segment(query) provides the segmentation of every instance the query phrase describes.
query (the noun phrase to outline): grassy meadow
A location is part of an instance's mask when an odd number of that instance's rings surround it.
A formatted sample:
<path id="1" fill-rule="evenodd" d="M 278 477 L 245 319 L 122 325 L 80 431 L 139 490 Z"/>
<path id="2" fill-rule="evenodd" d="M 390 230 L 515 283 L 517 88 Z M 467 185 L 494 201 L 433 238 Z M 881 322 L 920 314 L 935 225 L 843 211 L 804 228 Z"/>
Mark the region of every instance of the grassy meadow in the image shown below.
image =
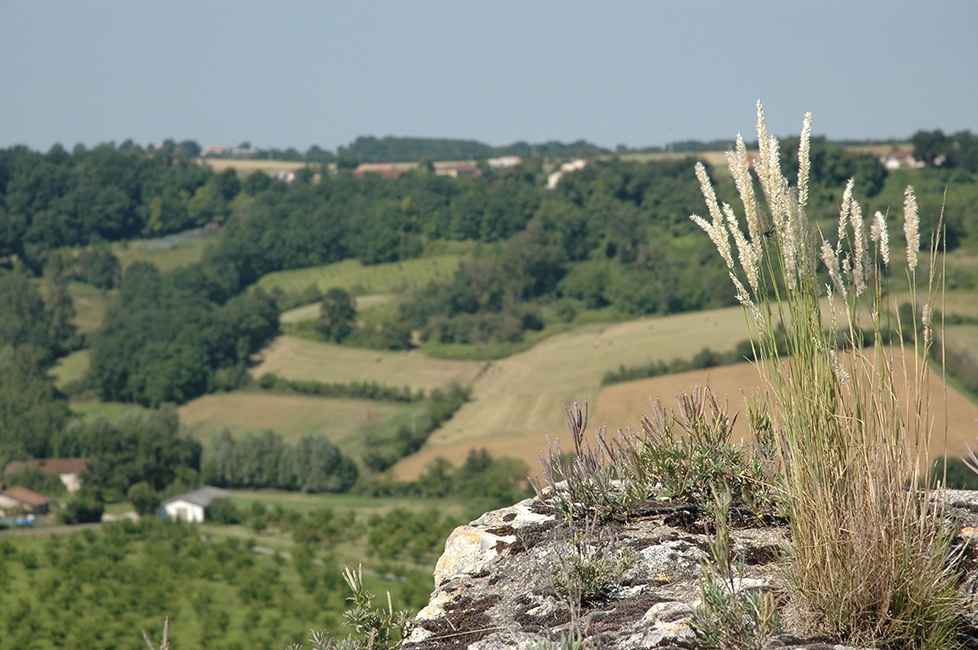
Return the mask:
<path id="1" fill-rule="evenodd" d="M 220 231 L 207 231 L 196 229 L 159 238 L 112 243 L 111 251 L 118 257 L 123 271 L 136 261 L 151 263 L 164 272 L 195 263 L 201 260 L 207 246 L 215 241 Z"/>
<path id="2" fill-rule="evenodd" d="M 289 336 L 280 336 L 260 354 L 260 362 L 250 370 L 253 377 L 258 378 L 268 371 L 288 379 L 346 383 L 371 381 L 390 386 L 408 386 L 415 390 L 421 389 L 428 391 L 437 388 L 443 389 L 455 382 L 467 385 L 487 366 L 482 362 L 433 359 L 416 350 L 399 352 L 362 349 L 325 343 Z"/>
<path id="3" fill-rule="evenodd" d="M 90 350 L 86 349 L 82 349 L 71 353 L 66 356 L 59 359 L 51 369 L 50 374 L 55 378 L 55 387 L 62 389 L 68 384 L 82 379 L 88 370 L 90 361 Z"/>
<path id="4" fill-rule="evenodd" d="M 307 434 L 322 434 L 326 436 L 345 454 L 357 459 L 368 449 L 371 440 L 391 438 L 400 425 L 411 426 L 415 418 L 422 414 L 425 406 L 418 404 L 406 404 L 369 400 L 340 399 L 247 392 L 208 394 L 181 406 L 179 410 L 181 422 L 188 426 L 197 438 L 206 445 L 211 438 L 227 427 L 235 436 L 250 431 L 256 433 L 266 429 L 273 429 L 289 442 L 294 443 Z"/>
<path id="5" fill-rule="evenodd" d="M 689 359 L 707 345 L 716 350 L 728 350 L 747 335 L 741 311 L 738 307 L 657 318 L 646 318 L 608 325 L 590 325 L 545 339 L 527 351 L 489 363 L 487 369 L 473 383 L 473 397 L 447 424 L 433 434 L 428 443 L 419 453 L 402 461 L 395 469 L 401 477 L 413 477 L 422 471 L 425 464 L 438 455 L 444 455 L 454 462 L 464 458 L 470 448 L 486 447 L 493 454 L 517 456 L 536 466 L 538 453 L 546 446 L 545 434 L 564 434 L 562 399 L 568 402 L 588 400 L 593 408 L 601 391 L 601 380 L 604 373 L 621 365 L 632 366 L 678 358 Z"/>
<path id="6" fill-rule="evenodd" d="M 148 409 L 138 404 L 130 403 L 106 402 L 93 398 L 81 400 L 70 400 L 69 405 L 73 414 L 84 420 L 90 420 L 98 418 L 113 420 L 131 413 L 142 414 L 147 413 Z"/>
<path id="7" fill-rule="evenodd" d="M 948 346 L 966 350 L 972 354 L 972 356 L 978 357 L 978 325 L 955 325 L 946 327 L 945 334 L 945 340 Z"/>
<path id="8" fill-rule="evenodd" d="M 268 290 L 277 287 L 288 293 L 300 291 L 310 285 L 316 285 L 321 292 L 334 287 L 342 288 L 355 295 L 388 294 L 423 288 L 432 280 L 448 280 L 466 257 L 451 254 L 366 266 L 357 260 L 351 259 L 329 265 L 270 273 L 259 279 L 255 286 Z"/>
<path id="9" fill-rule="evenodd" d="M 72 281 L 69 286 L 69 291 L 73 301 L 75 310 L 75 317 L 71 320 L 80 334 L 94 334 L 101 326 L 111 299 L 112 293 L 97 288 L 87 283 Z"/>
<path id="10" fill-rule="evenodd" d="M 280 317 L 280 322 L 284 324 L 289 323 L 298 323 L 320 318 L 320 302 L 316 302 L 283 312 Z M 390 303 L 394 297 L 389 294 L 376 294 L 372 295 L 362 295 L 355 298 L 356 306 L 360 319 L 365 320 L 367 315 L 363 312 L 374 312 Z"/>

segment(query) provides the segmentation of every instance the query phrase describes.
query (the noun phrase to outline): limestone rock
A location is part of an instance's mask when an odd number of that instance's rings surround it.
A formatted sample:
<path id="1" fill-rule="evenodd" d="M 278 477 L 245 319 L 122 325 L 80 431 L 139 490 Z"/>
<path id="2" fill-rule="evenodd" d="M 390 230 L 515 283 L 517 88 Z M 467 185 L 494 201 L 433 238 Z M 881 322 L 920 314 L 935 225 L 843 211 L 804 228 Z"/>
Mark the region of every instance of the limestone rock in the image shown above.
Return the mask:
<path id="1" fill-rule="evenodd" d="M 632 562 L 602 594 L 572 609 L 568 595 L 559 593 L 554 574 L 567 568 L 560 560 L 561 549 L 569 546 L 565 526 L 546 505 L 530 498 L 508 508 L 490 512 L 451 533 L 435 571 L 435 589 L 427 606 L 416 617 L 414 630 L 405 643 L 404 650 L 504 650 L 535 647 L 547 641 L 555 642 L 575 628 L 583 631 L 595 647 L 624 650 L 647 648 L 699 648 L 689 620 L 699 603 L 702 565 L 709 560 L 708 540 L 699 521 L 689 515 L 689 507 L 654 504 L 631 513 L 624 521 L 603 524 L 609 533 L 601 543 L 626 551 Z M 773 563 L 787 543 L 787 529 L 770 528 L 735 528 L 731 533 L 734 554 L 745 566 L 736 583 L 738 589 L 771 590 L 775 585 Z M 963 539 L 978 535 L 978 493 L 947 492 L 948 513 L 960 527 Z M 769 650 L 858 650 L 844 646 L 780 635 L 772 641 Z M 978 558 L 969 561 L 974 574 Z"/>

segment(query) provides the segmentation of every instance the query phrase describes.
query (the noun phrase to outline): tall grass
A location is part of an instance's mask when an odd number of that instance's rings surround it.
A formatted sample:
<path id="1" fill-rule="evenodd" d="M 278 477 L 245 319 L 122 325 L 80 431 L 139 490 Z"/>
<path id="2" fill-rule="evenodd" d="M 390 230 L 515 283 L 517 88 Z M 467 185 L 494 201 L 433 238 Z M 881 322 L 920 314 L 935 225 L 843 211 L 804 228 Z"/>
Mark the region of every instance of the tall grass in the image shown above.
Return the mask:
<path id="1" fill-rule="evenodd" d="M 798 178 L 793 187 L 781 171 L 778 140 L 766 132 L 762 105 L 757 103 L 759 157 L 751 163 L 742 137 L 726 158 L 741 199 L 746 232 L 732 206 L 719 203 L 705 168 L 696 168 L 710 219 L 691 217 L 711 238 L 726 263 L 751 334 L 770 413 L 779 430 L 782 460 L 780 482 L 790 518 L 791 545 L 781 570 L 790 604 L 789 620 L 802 632 L 827 633 L 852 643 L 901 648 L 953 648 L 954 622 L 958 612 L 957 581 L 941 509 L 930 500 L 927 451 L 932 435 L 927 389 L 927 355 L 933 343 L 933 306 L 937 293 L 936 242 L 926 272 L 926 295 L 913 295 L 917 324 L 896 322 L 897 327 L 912 333 L 912 356 L 883 346 L 863 346 L 861 314 L 867 314 L 878 341 L 888 314 L 898 312 L 885 304 L 882 284 L 890 257 L 886 217 L 877 211 L 868 230 L 850 181 L 844 193 L 834 243 L 808 222 L 805 211 L 809 193 L 811 114 L 806 114 L 800 139 Z M 909 186 L 905 192 L 904 225 L 908 264 L 905 275 L 911 292 L 917 292 L 919 230 L 915 195 Z M 783 323 L 788 357 L 779 359 L 776 324 Z M 828 271 L 829 283 L 821 285 L 817 276 L 820 264 Z M 848 352 L 839 348 L 838 341 L 853 341 Z M 828 298 L 828 328 L 822 316 Z"/>

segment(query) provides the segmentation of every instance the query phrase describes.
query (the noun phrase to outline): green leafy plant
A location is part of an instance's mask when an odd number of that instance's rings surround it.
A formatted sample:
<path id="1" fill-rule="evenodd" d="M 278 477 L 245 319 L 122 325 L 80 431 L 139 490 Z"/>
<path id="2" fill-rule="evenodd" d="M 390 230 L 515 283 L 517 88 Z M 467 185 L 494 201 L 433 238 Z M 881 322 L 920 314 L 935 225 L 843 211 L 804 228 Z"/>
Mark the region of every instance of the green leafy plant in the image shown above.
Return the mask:
<path id="1" fill-rule="evenodd" d="M 690 621 L 698 639 L 709 647 L 725 650 L 763 650 L 774 635 L 782 632 L 782 624 L 778 609 L 778 601 L 771 592 L 746 589 L 742 586 L 743 564 L 732 559 L 729 518 L 731 498 L 729 491 L 714 496 L 715 529 L 708 541 L 713 562 L 702 562 L 703 576 L 700 583 L 701 605 L 695 609 Z"/>
<path id="2" fill-rule="evenodd" d="M 592 447 L 586 435 L 588 411 L 586 400 L 583 406 L 575 401 L 572 408 L 564 404 L 566 419 L 574 444 L 574 454 L 569 457 L 563 455 L 559 439 L 550 440 L 548 435 L 548 452 L 546 458 L 542 458 L 545 486 L 536 476 L 528 478 L 538 497 L 554 506 L 566 519 L 572 519 L 577 514 L 594 511 L 605 517 L 622 509 L 625 504 L 625 496 L 616 484 L 618 474 L 617 455 L 613 446 L 608 439 L 606 427 L 596 430 L 596 446 Z"/>
<path id="3" fill-rule="evenodd" d="M 346 620 L 358 633 L 367 637 L 361 647 L 370 650 L 396 647 L 409 633 L 411 625 L 410 611 L 394 612 L 388 591 L 388 609 L 373 607 L 372 603 L 374 596 L 364 589 L 362 575 L 362 566 L 355 572 L 347 567 L 344 573 L 344 578 L 354 595 L 348 598 L 354 604 L 353 608 L 345 613 Z"/>
<path id="4" fill-rule="evenodd" d="M 932 244 L 923 309 L 913 307 L 912 322 L 897 322 L 897 330 L 911 332 L 912 349 L 904 355 L 882 346 L 865 347 L 859 321 L 868 318 L 876 340 L 882 340 L 886 315 L 897 311 L 883 301 L 883 268 L 890 264 L 889 238 L 885 215 L 876 212 L 869 233 L 850 180 L 843 194 L 835 242 L 816 232 L 807 219 L 811 115 L 805 117 L 798 152 L 797 185 L 792 188 L 782 172 L 777 139 L 767 133 L 762 108 L 758 102 L 758 156 L 752 167 L 742 137 L 727 158 L 743 207 L 747 233 L 730 205 L 719 203 L 704 166 L 695 168 L 711 219 L 691 217 L 712 239 L 727 267 L 756 349 L 757 365 L 770 400 L 781 456 L 782 493 L 791 525 L 791 543 L 782 568 L 794 622 L 804 632 L 825 633 L 858 645 L 917 648 L 946 648 L 954 645 L 954 624 L 960 608 L 956 595 L 957 580 L 941 506 L 930 507 L 927 452 L 931 438 L 926 359 L 934 340 L 933 317 L 937 282 L 937 243 Z M 915 194 L 909 186 L 905 192 L 904 219 L 908 281 L 915 305 L 920 234 Z M 774 332 L 783 324 L 787 358 L 779 359 Z M 819 257 L 830 279 L 823 293 L 817 269 Z M 852 341 L 849 351 L 840 351 L 840 340 Z M 824 329 L 823 306 L 830 324 Z"/>
<path id="5" fill-rule="evenodd" d="M 625 492 L 633 500 L 667 497 L 689 503 L 710 505 L 715 486 L 725 484 L 738 504 L 747 503 L 764 512 L 773 509 L 774 496 L 770 490 L 770 474 L 767 470 L 773 457 L 773 436 L 763 427 L 764 411 L 756 406 L 750 412 L 750 423 L 758 428 L 756 454 L 752 455 L 742 445 L 730 443 L 730 437 L 737 417 L 729 415 L 727 403 L 722 405 L 714 391 L 708 386 L 695 386 L 692 392 L 678 394 L 678 413 L 666 410 L 660 400 L 652 401 L 652 416 L 641 418 L 642 436 L 624 435 L 619 437 L 617 454 Z"/>
<path id="6" fill-rule="evenodd" d="M 556 641 L 550 640 L 542 641 L 534 645 L 528 646 L 528 650 L 581 650 L 586 647 L 590 647 L 584 635 L 576 631 L 572 631 L 565 634 L 561 634 Z"/>
<path id="7" fill-rule="evenodd" d="M 315 630 L 311 632 L 310 642 L 314 650 L 387 650 L 399 646 L 407 636 L 411 628 L 411 612 L 407 611 L 394 612 L 389 591 L 387 609 L 375 608 L 372 603 L 374 596 L 364 589 L 361 564 L 355 572 L 346 566 L 344 573 L 344 579 L 354 594 L 346 600 L 352 601 L 353 607 L 344 614 L 347 624 L 365 638 L 361 639 L 351 635 L 341 641 L 334 641 L 324 630 Z M 290 644 L 286 650 L 303 650 L 304 646 L 300 644 Z"/>
<path id="8" fill-rule="evenodd" d="M 566 539 L 557 544 L 553 579 L 555 588 L 559 594 L 568 599 L 573 612 L 581 605 L 600 600 L 606 597 L 625 571 L 634 564 L 629 548 L 619 548 L 617 540 L 608 528 L 599 528 L 597 515 L 585 515 L 579 522 L 569 518 L 566 523 Z"/>

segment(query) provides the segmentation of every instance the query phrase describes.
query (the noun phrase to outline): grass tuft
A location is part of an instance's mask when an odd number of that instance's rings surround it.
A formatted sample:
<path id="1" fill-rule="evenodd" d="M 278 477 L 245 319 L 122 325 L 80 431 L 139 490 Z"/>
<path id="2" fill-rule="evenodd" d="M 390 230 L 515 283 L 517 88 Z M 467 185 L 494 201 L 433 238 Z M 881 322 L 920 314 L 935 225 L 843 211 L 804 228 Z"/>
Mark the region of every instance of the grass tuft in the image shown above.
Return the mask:
<path id="1" fill-rule="evenodd" d="M 692 217 L 712 238 L 725 262 L 757 348 L 758 367 L 767 391 L 782 458 L 781 481 L 793 538 L 782 571 L 794 624 L 806 633 L 827 633 L 851 643 L 898 648 L 953 648 L 955 619 L 958 614 L 957 583 L 941 506 L 931 507 L 927 451 L 931 437 L 926 358 L 934 340 L 932 319 L 938 281 L 936 240 L 932 247 L 924 297 L 916 296 L 919 225 L 913 188 L 907 188 L 904 208 L 908 266 L 906 274 L 914 305 L 924 304 L 911 323 L 896 323 L 899 330 L 912 332 L 913 367 L 881 345 L 868 350 L 862 343 L 860 313 L 869 313 L 877 340 L 884 330 L 880 316 L 898 311 L 883 300 L 883 269 L 889 256 L 888 241 L 875 226 L 871 256 L 861 211 L 848 186 L 843 197 L 836 242 L 829 241 L 809 225 L 805 212 L 807 176 L 799 171 L 798 186 L 792 188 L 781 172 L 778 139 L 767 135 L 762 110 L 758 102 L 759 159 L 753 164 L 765 207 L 754 192 L 742 137 L 728 160 L 737 183 L 751 237 L 747 239 L 731 206 L 718 206 L 705 169 L 698 174 L 712 222 Z M 822 295 L 834 298 L 829 331 L 824 330 L 819 304 Z M 776 323 L 783 323 L 789 357 L 779 360 L 775 338 Z M 800 169 L 807 169 L 808 116 L 800 150 Z M 822 291 L 817 274 L 818 256 L 828 270 L 830 282 Z M 839 350 L 840 332 L 855 344 L 850 351 Z M 734 264 L 728 241 L 733 235 L 741 263 Z M 772 237 L 751 236 L 758 229 Z"/>

